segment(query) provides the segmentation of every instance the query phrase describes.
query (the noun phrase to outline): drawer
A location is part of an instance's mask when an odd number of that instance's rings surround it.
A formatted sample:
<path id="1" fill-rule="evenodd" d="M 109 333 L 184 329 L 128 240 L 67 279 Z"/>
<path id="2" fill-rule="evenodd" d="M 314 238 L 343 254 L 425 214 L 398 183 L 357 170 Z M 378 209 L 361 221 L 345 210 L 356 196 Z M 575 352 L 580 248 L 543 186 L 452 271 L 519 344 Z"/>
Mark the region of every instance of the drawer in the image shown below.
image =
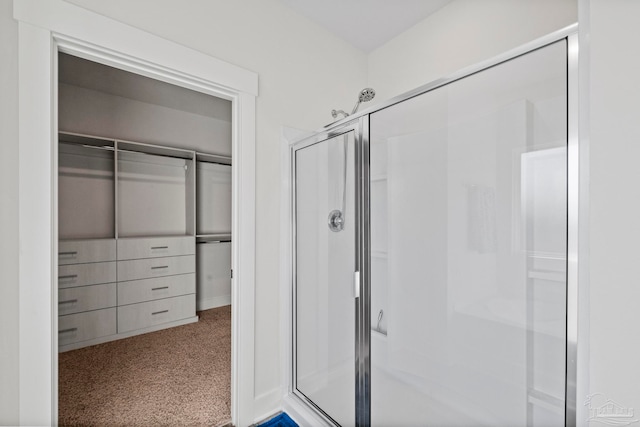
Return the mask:
<path id="1" fill-rule="evenodd" d="M 118 282 L 118 305 L 124 305 L 189 294 L 194 294 L 196 287 L 195 273 L 188 274 L 162 277 L 156 278 L 122 282 Z"/>
<path id="2" fill-rule="evenodd" d="M 123 333 L 131 331 L 187 318 L 195 316 L 195 294 L 188 295 L 117 307 L 118 309 L 118 332 Z"/>
<path id="3" fill-rule="evenodd" d="M 176 237 L 131 238 L 118 239 L 117 246 L 118 260 L 126 260 L 174 256 L 191 255 L 195 255 L 195 238 L 192 236 L 180 236 Z"/>
<path id="4" fill-rule="evenodd" d="M 64 315 L 113 307 L 116 307 L 116 283 L 111 283 L 107 284 L 78 287 L 62 289 L 58 290 L 58 315 Z"/>
<path id="5" fill-rule="evenodd" d="M 116 334 L 117 330 L 116 323 L 117 313 L 116 308 L 110 308 L 106 309 L 98 310 L 87 312 L 60 316 L 58 322 L 58 342 L 59 346 L 67 345 L 78 342 Z"/>
<path id="6" fill-rule="evenodd" d="M 107 283 L 116 282 L 117 274 L 116 275 L 117 262 L 109 262 L 85 264 L 63 265 L 59 266 L 58 271 L 58 288 L 65 288 Z"/>
<path id="7" fill-rule="evenodd" d="M 95 239 L 91 240 L 67 240 L 59 242 L 58 251 L 58 264 L 61 265 L 110 261 L 116 261 L 116 243 L 115 239 Z"/>
<path id="8" fill-rule="evenodd" d="M 153 258 L 136 260 L 122 261 L 118 261 L 117 266 L 117 275 L 118 281 L 125 281 L 184 274 L 195 273 L 195 255 L 184 256 L 160 258 Z"/>

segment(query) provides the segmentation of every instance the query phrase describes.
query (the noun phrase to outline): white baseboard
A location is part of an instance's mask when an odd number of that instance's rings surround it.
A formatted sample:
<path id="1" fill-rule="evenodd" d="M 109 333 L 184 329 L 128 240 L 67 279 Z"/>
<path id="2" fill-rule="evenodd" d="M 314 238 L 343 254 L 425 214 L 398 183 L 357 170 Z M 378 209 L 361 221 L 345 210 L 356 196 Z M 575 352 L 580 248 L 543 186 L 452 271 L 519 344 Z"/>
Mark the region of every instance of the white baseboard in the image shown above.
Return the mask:
<path id="1" fill-rule="evenodd" d="M 256 397 L 254 401 L 254 423 L 258 423 L 271 417 L 281 411 L 282 411 L 282 393 L 280 388 L 276 388 L 271 390 Z"/>
<path id="2" fill-rule="evenodd" d="M 300 426 L 331 426 L 331 425 L 307 406 L 301 402 L 298 398 L 290 394 L 283 398 L 283 404 L 282 402 L 283 411 L 287 413 L 293 421 Z"/>
<path id="3" fill-rule="evenodd" d="M 219 307 L 226 306 L 231 304 L 231 295 L 227 295 L 223 296 L 204 299 L 196 301 L 196 310 L 199 311 L 211 309 Z"/>

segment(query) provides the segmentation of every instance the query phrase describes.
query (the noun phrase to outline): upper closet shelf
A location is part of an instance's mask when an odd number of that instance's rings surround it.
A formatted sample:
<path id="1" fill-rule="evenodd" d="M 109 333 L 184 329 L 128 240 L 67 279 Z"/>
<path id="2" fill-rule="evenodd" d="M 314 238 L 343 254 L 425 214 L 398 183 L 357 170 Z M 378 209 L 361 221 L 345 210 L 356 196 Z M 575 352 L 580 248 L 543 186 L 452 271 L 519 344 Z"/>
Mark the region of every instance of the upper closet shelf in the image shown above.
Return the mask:
<path id="1" fill-rule="evenodd" d="M 68 132 L 59 132 L 59 143 L 69 143 L 82 145 L 88 147 L 92 147 L 109 149 L 113 149 L 115 145 L 115 140 L 111 139 Z"/>
<path id="2" fill-rule="evenodd" d="M 211 242 L 215 242 L 232 241 L 231 236 L 232 237 L 231 233 L 214 233 L 212 234 L 200 234 L 196 235 L 196 242 L 199 243 Z"/>
<path id="3" fill-rule="evenodd" d="M 216 163 L 220 164 L 231 165 L 232 161 L 231 157 L 219 155 L 209 154 L 198 152 L 196 154 L 196 160 L 209 163 Z"/>
<path id="4" fill-rule="evenodd" d="M 143 143 L 119 140 L 117 140 L 117 147 L 119 151 L 130 151 L 163 156 L 193 160 L 195 157 L 195 152 L 193 151 L 175 148 L 171 147 L 167 147 Z"/>

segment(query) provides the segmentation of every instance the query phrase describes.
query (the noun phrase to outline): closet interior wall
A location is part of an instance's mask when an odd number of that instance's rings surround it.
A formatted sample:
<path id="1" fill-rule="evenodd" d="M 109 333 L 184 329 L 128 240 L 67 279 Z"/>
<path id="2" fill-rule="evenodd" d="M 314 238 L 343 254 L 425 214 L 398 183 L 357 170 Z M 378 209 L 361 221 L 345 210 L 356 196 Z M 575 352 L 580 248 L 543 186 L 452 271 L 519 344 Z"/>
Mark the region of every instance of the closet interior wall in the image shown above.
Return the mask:
<path id="1" fill-rule="evenodd" d="M 231 258 L 231 102 L 61 53 L 59 75 L 59 281 L 59 350 L 63 351 L 197 321 L 196 311 L 230 304 Z"/>

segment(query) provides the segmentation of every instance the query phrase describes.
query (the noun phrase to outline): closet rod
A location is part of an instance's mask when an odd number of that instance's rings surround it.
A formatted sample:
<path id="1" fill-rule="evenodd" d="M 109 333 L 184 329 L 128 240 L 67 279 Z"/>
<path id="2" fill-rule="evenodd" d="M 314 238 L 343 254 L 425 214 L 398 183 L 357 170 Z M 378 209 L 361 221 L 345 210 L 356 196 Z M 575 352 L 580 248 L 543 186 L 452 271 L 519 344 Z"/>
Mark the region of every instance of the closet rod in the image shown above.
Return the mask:
<path id="1" fill-rule="evenodd" d="M 117 152 L 124 152 L 128 153 L 141 154 L 149 156 L 155 156 L 166 157 L 174 159 L 193 160 L 193 158 L 178 156 L 173 156 L 168 154 L 154 153 L 149 153 L 142 151 L 131 150 L 123 149 L 118 148 Z"/>
<path id="2" fill-rule="evenodd" d="M 231 167 L 233 165 L 230 163 L 225 163 L 221 161 L 219 161 L 197 160 L 198 163 L 203 163 L 214 164 L 218 165 L 227 166 Z"/>

